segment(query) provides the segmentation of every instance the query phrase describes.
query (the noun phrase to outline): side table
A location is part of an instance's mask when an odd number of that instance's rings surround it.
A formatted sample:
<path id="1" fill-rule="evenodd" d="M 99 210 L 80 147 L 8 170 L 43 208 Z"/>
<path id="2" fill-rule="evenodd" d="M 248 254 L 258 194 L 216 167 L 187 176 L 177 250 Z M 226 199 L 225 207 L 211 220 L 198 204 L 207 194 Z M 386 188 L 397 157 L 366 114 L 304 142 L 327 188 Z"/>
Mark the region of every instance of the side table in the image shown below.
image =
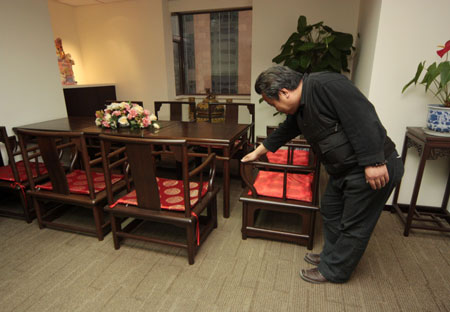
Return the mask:
<path id="1" fill-rule="evenodd" d="M 417 127 L 407 127 L 402 153 L 402 161 L 405 163 L 408 148 L 414 147 L 421 156 L 410 203 L 408 204 L 402 204 L 398 203 L 398 199 L 401 182 L 395 190 L 392 205 L 402 221 L 405 225 L 404 236 L 408 236 L 410 229 L 414 228 L 437 231 L 450 232 L 450 214 L 447 210 L 447 206 L 449 201 L 450 185 L 450 173 L 449 173 L 441 207 L 424 206 L 416 204 L 426 162 L 429 159 L 436 159 L 440 157 L 450 157 L 450 137 L 445 137 L 429 135 L 424 132 L 423 128 Z M 405 211 L 408 213 L 405 217 Z"/>

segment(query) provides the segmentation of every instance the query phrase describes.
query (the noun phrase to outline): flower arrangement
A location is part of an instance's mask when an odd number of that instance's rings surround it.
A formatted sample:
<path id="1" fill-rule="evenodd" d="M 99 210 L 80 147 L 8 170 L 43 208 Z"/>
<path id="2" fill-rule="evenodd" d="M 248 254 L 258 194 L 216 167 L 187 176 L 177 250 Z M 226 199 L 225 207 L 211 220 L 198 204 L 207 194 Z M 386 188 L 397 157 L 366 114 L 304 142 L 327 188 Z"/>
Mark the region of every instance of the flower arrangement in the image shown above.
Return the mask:
<path id="1" fill-rule="evenodd" d="M 436 51 L 438 55 L 442 58 L 446 55 L 445 60 L 438 64 L 435 62 L 426 68 L 426 72 L 420 84 L 425 85 L 425 92 L 430 91 L 440 102 L 442 104 L 447 107 L 450 107 L 450 90 L 449 86 L 450 82 L 450 62 L 448 59 L 448 53 L 450 50 L 450 40 L 443 46 L 439 46 L 440 50 Z M 411 81 L 404 86 L 402 93 L 413 83 L 416 84 L 419 80 L 421 74 L 425 67 L 425 61 L 419 63 L 415 76 Z"/>
<path id="2" fill-rule="evenodd" d="M 95 111 L 96 119 L 95 121 L 96 125 L 100 127 L 116 129 L 118 127 L 129 127 L 133 129 L 138 128 L 146 128 L 150 126 L 158 130 L 160 126 L 156 123 L 157 117 L 141 106 L 135 103 L 128 102 L 122 102 L 120 103 L 112 103 L 103 110 Z"/>

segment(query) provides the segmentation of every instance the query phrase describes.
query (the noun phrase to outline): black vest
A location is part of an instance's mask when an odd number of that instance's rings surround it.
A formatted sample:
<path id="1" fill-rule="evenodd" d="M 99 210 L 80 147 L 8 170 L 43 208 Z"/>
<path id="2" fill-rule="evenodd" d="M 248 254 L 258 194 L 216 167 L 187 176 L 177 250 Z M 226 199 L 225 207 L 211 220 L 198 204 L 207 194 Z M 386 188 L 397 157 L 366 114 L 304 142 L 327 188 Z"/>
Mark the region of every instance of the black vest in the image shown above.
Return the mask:
<path id="1" fill-rule="evenodd" d="M 340 174 L 357 164 L 355 153 L 349 141 L 340 124 L 336 120 L 332 120 L 319 113 L 316 106 L 309 102 L 308 104 L 303 107 L 303 112 L 301 120 L 298 124 L 302 133 L 320 159 L 329 174 L 334 175 Z"/>
<path id="2" fill-rule="evenodd" d="M 340 123 L 334 119 L 332 119 L 320 113 L 317 107 L 311 99 L 306 99 L 305 104 L 300 109 L 303 111 L 299 113 L 302 117 L 297 119 L 298 126 L 305 138 L 312 147 L 314 152 L 319 156 L 320 161 L 324 164 L 325 168 L 330 175 L 339 175 L 344 173 L 351 168 L 356 166 L 358 163 L 355 153 L 351 144 Z M 384 151 L 385 159 L 395 151 L 395 145 L 386 134 L 384 146 Z"/>

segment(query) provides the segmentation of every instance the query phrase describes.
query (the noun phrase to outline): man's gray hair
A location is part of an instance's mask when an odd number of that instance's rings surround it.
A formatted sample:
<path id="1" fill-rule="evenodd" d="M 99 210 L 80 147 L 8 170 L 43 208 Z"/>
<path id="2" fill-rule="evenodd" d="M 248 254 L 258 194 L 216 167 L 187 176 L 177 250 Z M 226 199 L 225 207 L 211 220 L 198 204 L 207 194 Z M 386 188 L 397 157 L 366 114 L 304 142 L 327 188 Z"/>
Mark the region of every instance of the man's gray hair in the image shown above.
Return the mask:
<path id="1" fill-rule="evenodd" d="M 260 74 L 257 79 L 255 83 L 255 91 L 259 94 L 263 94 L 269 98 L 279 100 L 279 91 L 284 88 L 291 90 L 295 90 L 298 86 L 303 77 L 303 74 L 295 71 L 285 66 L 278 65 L 269 68 Z"/>

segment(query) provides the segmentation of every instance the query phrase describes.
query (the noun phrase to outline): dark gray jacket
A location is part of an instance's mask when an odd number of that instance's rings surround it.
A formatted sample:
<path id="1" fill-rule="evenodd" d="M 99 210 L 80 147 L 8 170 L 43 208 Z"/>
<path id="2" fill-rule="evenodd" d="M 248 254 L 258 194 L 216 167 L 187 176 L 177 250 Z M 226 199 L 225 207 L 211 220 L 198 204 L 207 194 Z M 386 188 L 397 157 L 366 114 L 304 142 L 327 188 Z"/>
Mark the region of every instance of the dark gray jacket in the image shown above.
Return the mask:
<path id="1" fill-rule="evenodd" d="M 276 151 L 279 147 L 299 134 L 303 134 L 320 158 L 330 175 L 339 175 L 357 165 L 363 167 L 383 162 L 395 149 L 395 145 L 388 136 L 376 113 L 375 108 L 367 99 L 345 76 L 336 73 L 322 72 L 320 73 L 304 74 L 301 100 L 299 109 L 295 114 L 287 116 L 285 122 L 262 143 L 270 151 Z"/>

